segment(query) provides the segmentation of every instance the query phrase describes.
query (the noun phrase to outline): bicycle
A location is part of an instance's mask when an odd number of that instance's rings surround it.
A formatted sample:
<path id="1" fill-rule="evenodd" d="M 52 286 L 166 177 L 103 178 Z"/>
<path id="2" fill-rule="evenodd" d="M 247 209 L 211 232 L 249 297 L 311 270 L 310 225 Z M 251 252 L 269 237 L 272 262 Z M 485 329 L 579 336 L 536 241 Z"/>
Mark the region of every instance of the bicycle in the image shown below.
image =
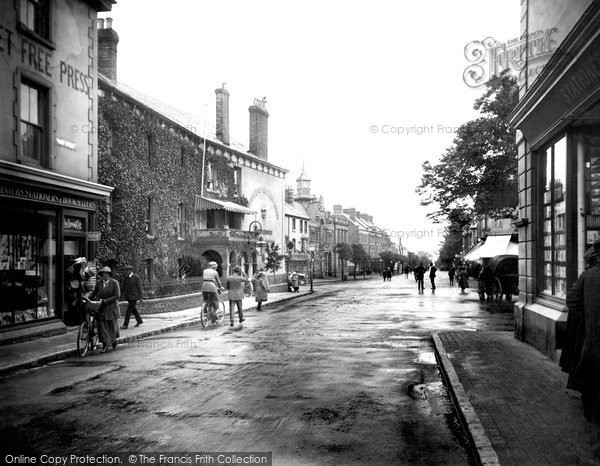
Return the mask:
<path id="1" fill-rule="evenodd" d="M 220 293 L 219 294 L 219 304 L 216 310 L 210 308 L 210 302 L 205 300 L 202 306 L 201 313 L 201 323 L 204 328 L 208 327 L 209 323 L 218 324 L 222 322 L 226 313 L 225 308 L 225 304 Z"/>
<path id="2" fill-rule="evenodd" d="M 80 357 L 84 357 L 88 352 L 89 350 L 94 351 L 97 349 L 99 340 L 98 330 L 95 316 L 99 308 L 100 302 L 91 301 L 86 299 L 83 304 L 83 308 L 87 317 L 85 319 L 80 325 L 78 333 L 77 346 L 77 351 Z"/>

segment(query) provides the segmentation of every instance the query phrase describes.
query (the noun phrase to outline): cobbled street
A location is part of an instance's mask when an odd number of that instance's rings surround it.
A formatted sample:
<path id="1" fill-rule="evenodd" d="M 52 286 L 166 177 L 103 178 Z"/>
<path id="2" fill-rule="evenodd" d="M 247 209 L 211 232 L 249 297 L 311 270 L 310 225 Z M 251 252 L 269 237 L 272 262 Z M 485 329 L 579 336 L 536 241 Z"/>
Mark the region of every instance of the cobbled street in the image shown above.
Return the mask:
<path id="1" fill-rule="evenodd" d="M 431 334 L 439 330 L 468 329 L 475 331 L 514 330 L 511 306 L 501 309 L 480 304 L 474 290 L 462 296 L 459 289 L 448 287 L 445 273 L 440 273 L 435 294 L 428 288 L 419 296 L 414 279 L 395 276 L 387 283 L 377 277 L 317 285 L 316 294 L 269 307 L 263 312 L 249 311 L 245 324 L 229 328 L 227 318 L 222 324 L 204 329 L 198 325 L 120 346 L 117 351 L 64 360 L 40 368 L 9 374 L 0 381 L 0 389 L 4 395 L 0 403 L 1 435 L 4 450 L 62 454 L 81 453 L 185 451 L 190 452 L 240 451 L 273 452 L 273 464 L 471 464 L 468 445 L 436 363 Z"/>

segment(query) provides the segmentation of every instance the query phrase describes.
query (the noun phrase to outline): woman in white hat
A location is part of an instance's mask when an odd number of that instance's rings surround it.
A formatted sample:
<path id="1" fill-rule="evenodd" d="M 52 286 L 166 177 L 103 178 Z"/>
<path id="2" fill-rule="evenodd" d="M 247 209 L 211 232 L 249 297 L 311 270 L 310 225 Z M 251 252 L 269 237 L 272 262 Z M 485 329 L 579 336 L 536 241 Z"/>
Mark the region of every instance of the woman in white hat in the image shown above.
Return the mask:
<path id="1" fill-rule="evenodd" d="M 204 301 L 209 302 L 213 310 L 213 312 L 217 310 L 219 305 L 218 292 L 222 287 L 217 269 L 218 265 L 216 262 L 212 261 L 208 263 L 208 267 L 203 272 L 203 277 L 202 292 Z"/>
<path id="2" fill-rule="evenodd" d="M 96 316 L 98 327 L 99 340 L 103 345 L 101 352 L 107 352 L 109 348 L 116 349 L 118 332 L 118 319 L 120 315 L 118 304 L 118 300 L 120 295 L 120 290 L 118 282 L 111 277 L 111 268 L 105 266 L 98 271 L 101 279 L 97 281 L 96 286 L 89 298 L 91 300 L 101 300 L 101 305 Z"/>
<path id="3" fill-rule="evenodd" d="M 262 302 L 267 301 L 268 297 L 269 287 L 268 280 L 263 271 L 259 271 L 256 277 L 255 295 L 255 299 L 257 303 L 257 311 L 262 311 Z"/>

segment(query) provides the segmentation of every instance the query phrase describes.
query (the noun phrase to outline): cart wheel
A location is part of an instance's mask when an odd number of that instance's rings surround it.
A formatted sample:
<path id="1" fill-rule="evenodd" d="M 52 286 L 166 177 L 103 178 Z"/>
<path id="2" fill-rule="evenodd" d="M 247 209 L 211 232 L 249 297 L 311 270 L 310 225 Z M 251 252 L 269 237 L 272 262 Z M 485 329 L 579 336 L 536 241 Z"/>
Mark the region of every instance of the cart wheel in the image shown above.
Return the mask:
<path id="1" fill-rule="evenodd" d="M 208 325 L 209 318 L 208 317 L 208 307 L 209 303 L 205 302 L 202 307 L 201 312 L 201 324 L 205 329 Z"/>
<path id="2" fill-rule="evenodd" d="M 494 279 L 495 288 L 496 288 L 495 292 L 494 301 L 495 302 L 500 306 L 502 301 L 503 292 L 502 291 L 502 286 L 500 281 L 496 276 Z"/>
<path id="3" fill-rule="evenodd" d="M 480 281 L 478 283 L 478 293 L 480 301 L 480 303 L 483 303 L 485 300 L 485 288 L 484 284 Z"/>

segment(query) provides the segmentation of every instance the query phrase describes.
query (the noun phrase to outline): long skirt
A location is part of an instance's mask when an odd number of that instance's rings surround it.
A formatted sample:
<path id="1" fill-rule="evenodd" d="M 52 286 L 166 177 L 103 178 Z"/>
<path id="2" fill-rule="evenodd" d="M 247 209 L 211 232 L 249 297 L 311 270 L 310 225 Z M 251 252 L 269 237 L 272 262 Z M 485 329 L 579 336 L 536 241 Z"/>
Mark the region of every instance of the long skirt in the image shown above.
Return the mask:
<path id="1" fill-rule="evenodd" d="M 118 319 L 113 319 L 111 320 L 97 320 L 98 327 L 99 339 L 102 344 L 107 346 L 111 346 L 116 340 L 119 335 L 118 323 Z"/>

